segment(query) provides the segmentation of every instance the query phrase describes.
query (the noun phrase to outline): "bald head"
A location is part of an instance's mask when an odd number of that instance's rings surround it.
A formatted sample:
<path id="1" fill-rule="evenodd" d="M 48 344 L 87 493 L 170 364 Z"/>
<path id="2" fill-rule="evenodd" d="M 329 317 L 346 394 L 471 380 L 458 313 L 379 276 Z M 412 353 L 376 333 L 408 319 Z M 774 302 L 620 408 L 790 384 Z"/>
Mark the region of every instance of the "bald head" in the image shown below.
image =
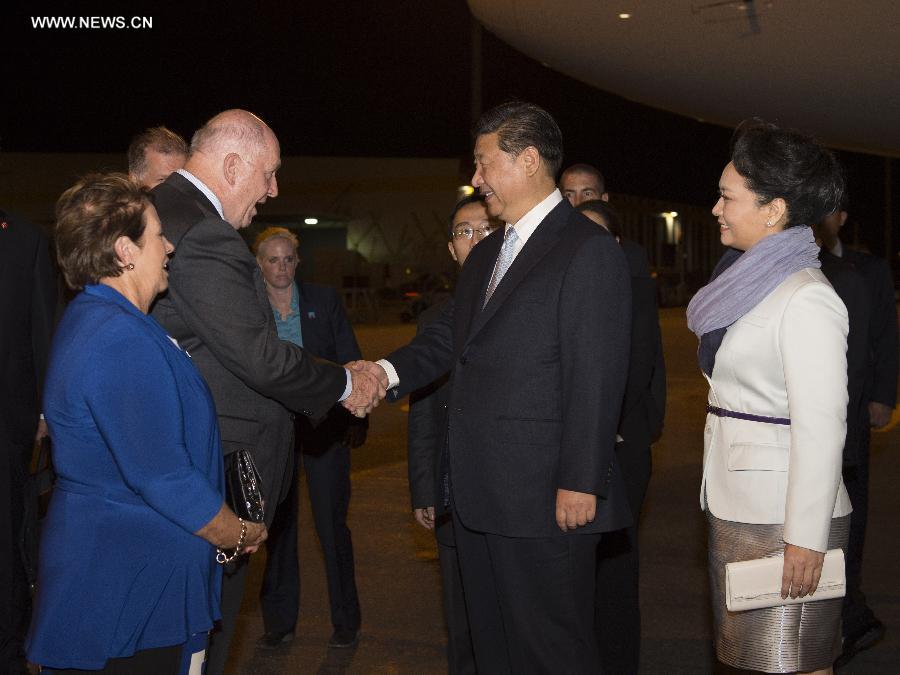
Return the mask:
<path id="1" fill-rule="evenodd" d="M 268 136 L 274 139 L 274 135 L 266 124 L 254 114 L 240 109 L 234 109 L 220 113 L 212 118 L 194 133 L 190 147 L 191 154 L 200 153 L 213 156 L 224 156 L 231 152 L 242 153 L 246 155 L 258 153 L 265 146 Z"/>
<path id="2" fill-rule="evenodd" d="M 275 134 L 259 117 L 245 110 L 233 109 L 217 114 L 195 133 L 191 141 L 189 158 L 184 168 L 205 183 L 221 201 L 225 218 L 236 229 L 248 226 L 255 215 L 257 205 L 278 194 L 276 173 L 280 165 L 280 147 Z"/>

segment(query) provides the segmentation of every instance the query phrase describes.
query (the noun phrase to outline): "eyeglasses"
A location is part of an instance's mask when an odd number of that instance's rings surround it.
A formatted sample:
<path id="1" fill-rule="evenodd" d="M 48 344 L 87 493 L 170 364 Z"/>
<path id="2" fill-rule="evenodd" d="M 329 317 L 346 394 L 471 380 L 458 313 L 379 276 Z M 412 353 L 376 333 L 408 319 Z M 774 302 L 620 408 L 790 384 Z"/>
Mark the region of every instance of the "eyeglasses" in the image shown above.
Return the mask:
<path id="1" fill-rule="evenodd" d="M 491 234 L 496 228 L 490 225 L 483 225 L 476 228 L 473 228 L 469 226 L 463 228 L 455 229 L 452 234 L 454 239 L 472 239 L 476 234 L 479 241 Z"/>

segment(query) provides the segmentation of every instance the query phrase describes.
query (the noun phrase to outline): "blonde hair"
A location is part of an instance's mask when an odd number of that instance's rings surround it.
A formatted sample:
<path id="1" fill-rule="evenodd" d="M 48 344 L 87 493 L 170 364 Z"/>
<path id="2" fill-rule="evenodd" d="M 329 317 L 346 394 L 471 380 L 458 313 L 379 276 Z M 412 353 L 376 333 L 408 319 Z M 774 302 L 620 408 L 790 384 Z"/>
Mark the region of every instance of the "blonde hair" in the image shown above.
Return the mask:
<path id="1" fill-rule="evenodd" d="M 268 227 L 261 232 L 256 238 L 251 248 L 253 253 L 258 257 L 261 246 L 268 241 L 273 239 L 280 238 L 288 240 L 292 245 L 296 253 L 299 248 L 299 238 L 292 232 L 288 229 L 283 227 Z"/>

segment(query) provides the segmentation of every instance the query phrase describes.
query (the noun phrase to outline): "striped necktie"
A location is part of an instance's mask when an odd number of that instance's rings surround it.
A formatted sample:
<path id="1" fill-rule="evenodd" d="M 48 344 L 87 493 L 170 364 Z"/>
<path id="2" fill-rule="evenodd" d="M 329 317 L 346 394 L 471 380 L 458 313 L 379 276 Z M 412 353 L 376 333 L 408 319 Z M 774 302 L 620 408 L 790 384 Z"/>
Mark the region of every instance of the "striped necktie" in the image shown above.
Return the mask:
<path id="1" fill-rule="evenodd" d="M 514 226 L 510 226 L 507 230 L 504 236 L 504 241 L 497 260 L 491 280 L 486 291 L 485 298 L 483 306 L 487 304 L 496 288 L 512 263 L 514 258 L 515 245 L 518 240 L 518 236 L 515 230 Z"/>

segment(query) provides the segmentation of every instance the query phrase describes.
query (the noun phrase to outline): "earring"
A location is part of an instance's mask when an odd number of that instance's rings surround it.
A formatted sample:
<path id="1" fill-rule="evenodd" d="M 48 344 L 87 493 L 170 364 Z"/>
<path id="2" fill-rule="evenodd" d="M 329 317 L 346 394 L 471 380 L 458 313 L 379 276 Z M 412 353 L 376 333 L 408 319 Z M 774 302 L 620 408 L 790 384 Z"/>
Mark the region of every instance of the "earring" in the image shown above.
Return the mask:
<path id="1" fill-rule="evenodd" d="M 126 265 L 126 269 L 130 271 L 135 269 L 135 267 L 134 263 L 129 263 Z"/>
<path id="2" fill-rule="evenodd" d="M 771 221 L 767 221 L 766 226 L 768 228 L 769 228 L 773 227 L 773 223 Z"/>

